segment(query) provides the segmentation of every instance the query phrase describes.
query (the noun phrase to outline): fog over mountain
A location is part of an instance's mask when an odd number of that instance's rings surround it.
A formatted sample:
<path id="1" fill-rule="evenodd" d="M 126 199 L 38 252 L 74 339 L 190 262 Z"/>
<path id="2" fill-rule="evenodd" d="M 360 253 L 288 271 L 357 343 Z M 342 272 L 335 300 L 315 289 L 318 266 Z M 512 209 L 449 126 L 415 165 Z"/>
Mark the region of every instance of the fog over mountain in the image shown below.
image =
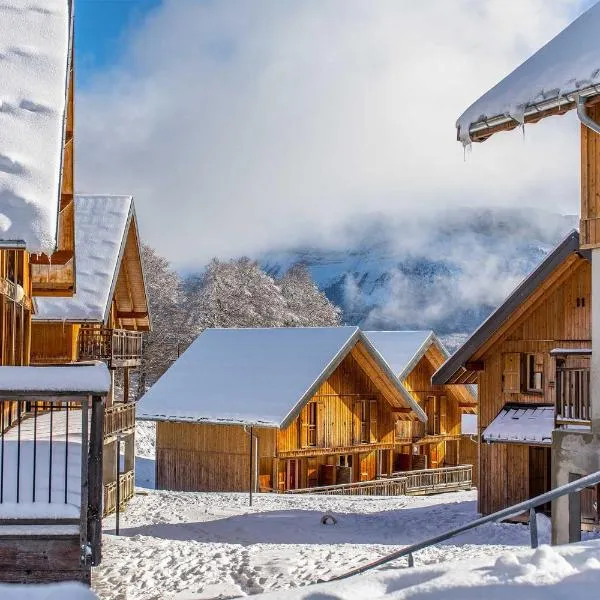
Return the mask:
<path id="1" fill-rule="evenodd" d="M 317 283 L 330 299 L 343 308 L 344 322 L 374 329 L 398 329 L 431 328 L 444 337 L 450 347 L 455 347 L 467 333 L 473 331 L 512 290 L 577 223 L 576 217 L 525 208 L 520 209 L 500 208 L 457 208 L 442 210 L 433 215 L 413 214 L 400 219 L 378 216 L 342 227 L 337 235 L 319 245 L 274 250 L 258 258 L 264 267 L 272 276 L 279 276 L 294 263 L 299 261 L 307 265 Z"/>

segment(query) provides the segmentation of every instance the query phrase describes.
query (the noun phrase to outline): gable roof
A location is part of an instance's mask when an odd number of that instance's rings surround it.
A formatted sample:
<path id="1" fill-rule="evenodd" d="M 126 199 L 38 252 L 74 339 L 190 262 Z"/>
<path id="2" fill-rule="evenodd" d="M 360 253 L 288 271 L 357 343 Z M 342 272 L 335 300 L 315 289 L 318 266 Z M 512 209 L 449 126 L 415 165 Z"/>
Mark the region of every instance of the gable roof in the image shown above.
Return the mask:
<path id="1" fill-rule="evenodd" d="M 389 385 L 420 420 L 425 421 L 426 416 L 414 400 L 408 396 L 389 366 L 374 349 L 370 342 L 357 327 L 317 327 L 303 328 L 206 329 L 143 397 L 138 404 L 137 417 L 148 420 L 165 420 L 230 424 L 250 424 L 268 427 L 284 428 L 294 420 L 305 403 L 311 399 L 323 383 L 357 344 L 362 343 L 371 357 L 387 377 Z"/>
<path id="2" fill-rule="evenodd" d="M 59 203 L 60 197 L 70 54 L 72 35 L 72 13 L 70 0 L 8 0 L 0 5 L 0 80 L 2 84 L 2 98 L 0 102 L 0 245 L 23 246 L 32 253 L 52 253 L 56 245 Z"/>
<path id="3" fill-rule="evenodd" d="M 449 355 L 432 330 L 425 331 L 368 331 L 364 333 L 401 381 L 405 379 L 433 343 L 447 359 Z"/>
<path id="4" fill-rule="evenodd" d="M 484 140 L 496 131 L 513 128 L 524 122 L 534 122 L 551 114 L 563 113 L 575 107 L 575 97 L 579 94 L 582 98 L 595 96 L 600 93 L 597 87 L 600 83 L 600 44 L 597 39 L 600 28 L 600 3 L 597 3 L 474 103 L 460 116 L 456 124 L 458 137 L 464 143 Z"/>
<path id="5" fill-rule="evenodd" d="M 432 382 L 439 385 L 454 383 L 453 379 L 459 374 L 467 372 L 466 363 L 475 353 L 510 317 L 538 288 L 562 263 L 575 253 L 579 252 L 579 233 L 573 229 L 564 239 L 543 261 L 532 273 L 525 278 L 509 296 L 479 327 L 465 342 L 443 365 L 432 377 Z"/>
<path id="6" fill-rule="evenodd" d="M 71 297 L 41 297 L 36 299 L 37 310 L 32 318 L 37 321 L 60 321 L 105 323 L 108 318 L 130 227 L 135 221 L 134 199 L 130 196 L 77 195 L 75 199 L 75 239 L 77 251 L 77 292 Z"/>

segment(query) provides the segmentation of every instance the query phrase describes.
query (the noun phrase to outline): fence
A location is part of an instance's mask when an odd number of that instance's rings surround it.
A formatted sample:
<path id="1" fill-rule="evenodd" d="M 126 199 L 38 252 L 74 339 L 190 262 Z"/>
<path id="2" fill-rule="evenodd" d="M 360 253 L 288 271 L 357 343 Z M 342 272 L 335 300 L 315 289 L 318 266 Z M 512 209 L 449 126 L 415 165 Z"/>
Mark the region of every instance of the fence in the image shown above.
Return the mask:
<path id="1" fill-rule="evenodd" d="M 119 478 L 120 489 L 119 498 L 120 507 L 123 508 L 129 499 L 133 498 L 135 482 L 134 471 L 128 471 L 121 474 Z M 108 483 L 104 486 L 103 501 L 103 511 L 105 516 L 111 514 L 116 510 L 117 498 L 117 481 Z"/>
<path id="2" fill-rule="evenodd" d="M 395 473 L 388 477 L 376 480 L 293 490 L 289 490 L 284 493 L 293 494 L 342 495 L 391 496 L 433 493 L 470 489 L 472 485 L 472 465 Z"/>
<path id="3" fill-rule="evenodd" d="M 589 363 L 591 350 L 587 349 L 568 351 L 552 351 L 552 355 L 557 357 L 556 376 L 556 408 L 555 413 L 557 426 L 573 423 L 580 424 L 588 424 L 591 418 L 590 407 L 590 372 Z"/>

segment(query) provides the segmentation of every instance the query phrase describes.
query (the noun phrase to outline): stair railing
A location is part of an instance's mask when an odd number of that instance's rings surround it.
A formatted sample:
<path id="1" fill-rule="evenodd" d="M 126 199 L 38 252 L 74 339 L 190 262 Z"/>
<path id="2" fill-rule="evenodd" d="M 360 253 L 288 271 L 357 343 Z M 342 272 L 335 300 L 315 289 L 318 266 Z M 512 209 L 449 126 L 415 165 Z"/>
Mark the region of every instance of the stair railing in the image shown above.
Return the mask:
<path id="1" fill-rule="evenodd" d="M 500 522 L 525 512 L 529 512 L 529 522 L 531 547 L 535 549 L 538 545 L 538 535 L 535 508 L 563 496 L 580 492 L 586 488 L 600 483 L 600 470 L 528 500 L 506 508 L 431 538 L 406 547 L 341 575 L 336 576 L 326 581 L 338 581 L 367 571 L 400 558 L 407 557 L 409 568 L 414 566 L 414 553 L 455 537 L 465 532 L 491 522 Z"/>

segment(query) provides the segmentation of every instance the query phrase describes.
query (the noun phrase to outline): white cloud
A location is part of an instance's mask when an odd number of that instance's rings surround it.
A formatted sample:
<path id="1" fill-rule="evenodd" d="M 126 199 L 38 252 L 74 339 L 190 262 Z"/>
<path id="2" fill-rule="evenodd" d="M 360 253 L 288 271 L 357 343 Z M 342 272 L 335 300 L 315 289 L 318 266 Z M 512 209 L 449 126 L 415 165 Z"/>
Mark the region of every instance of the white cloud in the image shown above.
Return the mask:
<path id="1" fill-rule="evenodd" d="M 333 243 L 333 232 L 341 222 L 379 211 L 397 216 L 410 211 L 435 211 L 446 205 L 526 205 L 576 212 L 578 204 L 578 126 L 571 115 L 526 128 L 525 141 L 518 132 L 500 135 L 473 150 L 465 164 L 453 123 L 466 106 L 566 25 L 579 9 L 577 0 L 431 0 L 427 2 L 343 0 L 220 2 L 168 0 L 125 38 L 121 64 L 94 79 L 78 98 L 78 188 L 83 191 L 134 193 L 144 237 L 178 266 L 192 266 L 212 256 L 230 256 L 317 238 Z"/>

